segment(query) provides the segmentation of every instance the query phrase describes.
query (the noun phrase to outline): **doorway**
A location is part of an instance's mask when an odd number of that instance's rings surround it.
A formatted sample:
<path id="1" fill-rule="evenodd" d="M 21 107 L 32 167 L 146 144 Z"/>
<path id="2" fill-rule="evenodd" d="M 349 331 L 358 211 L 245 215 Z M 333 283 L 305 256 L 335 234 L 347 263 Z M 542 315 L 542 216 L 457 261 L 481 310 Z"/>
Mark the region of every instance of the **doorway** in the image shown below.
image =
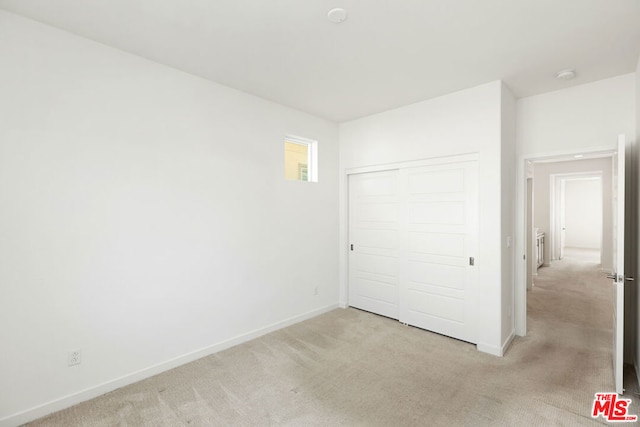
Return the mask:
<path id="1" fill-rule="evenodd" d="M 539 268 L 553 268 L 553 263 L 562 260 L 566 251 L 570 251 L 572 257 L 598 258 L 595 262 L 601 270 L 612 271 L 613 258 L 612 153 L 604 153 L 587 159 L 548 158 L 531 161 L 530 167 L 531 171 L 527 186 L 532 188 L 527 196 L 528 207 L 526 211 L 528 215 L 525 234 L 527 238 L 527 252 L 533 253 L 533 262 L 526 263 L 527 275 L 534 287 Z"/>
<path id="2" fill-rule="evenodd" d="M 628 353 L 633 347 L 635 334 L 634 311 L 624 307 L 628 305 L 635 306 L 634 292 L 626 292 L 625 280 L 634 280 L 625 275 L 625 264 L 632 262 L 625 254 L 625 248 L 635 242 L 629 226 L 629 221 L 635 224 L 636 218 L 631 208 L 637 200 L 636 191 L 625 183 L 632 182 L 628 176 L 634 171 L 633 163 L 628 160 L 632 154 L 623 134 L 618 137 L 617 150 L 595 151 L 580 155 L 568 154 L 555 158 L 548 157 L 524 158 L 521 165 L 525 167 L 521 175 L 518 209 L 520 218 L 518 235 L 523 237 L 518 244 L 523 254 L 528 251 L 527 246 L 531 241 L 527 225 L 527 209 L 539 195 L 534 189 L 530 198 L 526 196 L 526 180 L 533 177 L 533 163 L 539 164 L 567 162 L 575 165 L 572 161 L 580 157 L 592 159 L 605 158 L 611 166 L 611 174 L 601 171 L 603 194 L 603 222 L 601 268 L 597 271 L 599 277 L 606 271 L 610 273 L 606 278 L 613 279 L 613 287 L 607 285 L 613 292 L 615 304 L 608 305 L 614 321 L 612 354 L 614 359 L 615 385 L 617 393 L 622 393 L 622 366 L 623 340 L 624 346 L 625 360 L 631 360 Z M 516 334 L 523 336 L 527 334 L 527 302 L 529 298 L 525 283 L 528 262 L 524 262 L 517 267 L 518 283 L 522 284 L 516 287 Z M 612 212 L 610 226 L 607 225 L 607 212 L 610 208 Z M 566 295 L 570 296 L 573 302 L 574 293 L 565 290 Z M 551 261 L 552 256 L 550 250 L 544 258 Z M 604 193 L 611 189 L 611 198 L 606 197 Z M 565 279 L 573 277 L 573 271 L 569 271 Z M 557 171 L 557 173 L 571 173 L 576 171 Z M 634 264 L 627 271 L 635 271 Z M 552 187 L 548 181 L 547 188 L 551 191 Z M 556 327 L 566 327 L 563 322 Z M 556 232 L 552 226 L 549 233 Z M 606 234 L 611 231 L 611 240 Z M 537 188 L 538 181 L 532 185 Z M 607 308 L 601 304 L 596 307 Z M 624 322 L 624 340 L 622 334 Z M 553 221 L 550 215 L 549 224 Z M 545 221 L 543 216 L 539 221 Z"/>
<path id="3" fill-rule="evenodd" d="M 605 232 L 603 199 L 607 198 L 607 203 L 611 203 L 611 195 L 609 190 L 605 192 L 602 183 L 602 171 L 592 172 L 564 173 L 551 175 L 551 184 L 550 207 L 552 238 L 549 245 L 551 261 L 562 260 L 567 254 L 573 258 L 582 258 L 586 261 L 602 265 L 604 233 Z M 610 230 L 605 239 L 611 239 Z M 606 168 L 606 163 L 601 165 Z"/>
<path id="4" fill-rule="evenodd" d="M 588 159 L 544 159 L 531 162 L 528 182 L 527 203 L 533 213 L 527 216 L 525 235 L 529 237 L 527 248 L 535 245 L 537 259 L 535 264 L 526 263 L 527 270 L 532 269 L 532 287 L 527 289 L 525 317 L 534 332 L 545 339 L 567 341 L 575 339 L 575 346 L 581 348 L 585 358 L 602 357 L 609 352 L 608 346 L 622 329 L 612 327 L 611 334 L 602 332 L 602 327 L 610 323 L 610 319 L 615 317 L 614 302 L 620 299 L 611 292 L 611 282 L 602 271 L 614 271 L 614 221 L 615 181 L 614 156 L 609 153 Z M 617 349 L 612 352 L 615 360 L 622 350 Z M 616 379 L 616 391 L 622 382 Z M 602 354 L 597 353 L 606 348 Z"/>

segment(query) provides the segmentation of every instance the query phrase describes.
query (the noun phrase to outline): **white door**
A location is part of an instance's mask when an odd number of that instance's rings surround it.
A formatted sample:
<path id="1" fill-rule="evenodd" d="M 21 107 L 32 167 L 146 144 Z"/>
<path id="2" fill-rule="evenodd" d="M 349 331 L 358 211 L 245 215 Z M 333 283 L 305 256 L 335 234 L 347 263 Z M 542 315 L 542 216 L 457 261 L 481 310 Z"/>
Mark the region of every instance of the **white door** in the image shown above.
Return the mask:
<path id="1" fill-rule="evenodd" d="M 400 175 L 405 201 L 406 248 L 404 252 L 401 280 L 400 321 L 418 327 L 470 342 L 477 342 L 475 327 L 476 311 L 474 294 L 477 282 L 477 269 L 475 265 L 477 253 L 478 213 L 477 162 L 463 162 L 450 164 L 402 169 Z"/>
<path id="2" fill-rule="evenodd" d="M 618 395 L 623 393 L 624 319 L 624 286 L 625 278 L 624 274 L 625 220 L 625 135 L 620 135 L 618 139 L 618 150 L 614 158 L 613 166 L 614 174 L 613 180 L 614 220 L 614 273 L 609 277 L 613 279 L 614 302 L 613 307 L 613 364 L 615 388 Z"/>
<path id="3" fill-rule="evenodd" d="M 349 175 L 349 305 L 389 317 L 398 319 L 398 304 L 400 233 L 400 206 L 398 182 L 398 170 Z"/>
<path id="4" fill-rule="evenodd" d="M 349 175 L 349 305 L 399 320 L 404 323 L 474 343 L 477 342 L 475 327 L 477 270 L 475 266 L 477 253 L 478 215 L 477 161 L 462 161 L 456 163 L 438 164 L 385 171 Z"/>

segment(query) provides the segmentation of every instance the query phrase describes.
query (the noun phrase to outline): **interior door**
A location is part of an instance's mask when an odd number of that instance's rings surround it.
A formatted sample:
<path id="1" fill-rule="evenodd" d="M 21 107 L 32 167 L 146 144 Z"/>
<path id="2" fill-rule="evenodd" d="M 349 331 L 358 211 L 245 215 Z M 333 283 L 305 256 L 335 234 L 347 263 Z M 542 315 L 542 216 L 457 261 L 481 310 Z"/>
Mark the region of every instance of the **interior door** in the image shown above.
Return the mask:
<path id="1" fill-rule="evenodd" d="M 384 171 L 350 175 L 349 182 L 349 305 L 398 320 L 398 303 L 400 235 L 400 210 L 398 170 Z"/>
<path id="2" fill-rule="evenodd" d="M 624 390 L 623 385 L 624 339 L 624 283 L 625 279 L 624 264 L 625 232 L 625 150 L 626 146 L 624 134 L 618 137 L 618 149 L 613 162 L 614 175 L 613 179 L 614 227 L 614 273 L 609 276 L 613 281 L 614 302 L 613 307 L 613 364 L 615 389 L 618 394 L 622 394 Z"/>
<path id="3" fill-rule="evenodd" d="M 476 333 L 476 299 L 477 269 L 475 265 L 477 256 L 478 210 L 477 162 L 472 161 L 402 169 L 400 173 L 401 188 L 404 188 L 406 244 L 402 260 L 400 315 L 401 322 L 473 343 L 477 342 Z"/>

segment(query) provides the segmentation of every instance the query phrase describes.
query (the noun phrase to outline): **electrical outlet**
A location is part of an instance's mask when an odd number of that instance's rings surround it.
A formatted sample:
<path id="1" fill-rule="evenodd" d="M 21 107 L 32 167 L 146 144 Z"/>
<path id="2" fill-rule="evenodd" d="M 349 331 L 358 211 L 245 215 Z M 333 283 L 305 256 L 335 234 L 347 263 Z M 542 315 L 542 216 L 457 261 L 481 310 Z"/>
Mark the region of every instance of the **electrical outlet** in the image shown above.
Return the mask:
<path id="1" fill-rule="evenodd" d="M 68 366 L 80 365 L 81 361 L 81 351 L 80 349 L 76 349 L 74 350 L 70 350 L 68 353 Z"/>

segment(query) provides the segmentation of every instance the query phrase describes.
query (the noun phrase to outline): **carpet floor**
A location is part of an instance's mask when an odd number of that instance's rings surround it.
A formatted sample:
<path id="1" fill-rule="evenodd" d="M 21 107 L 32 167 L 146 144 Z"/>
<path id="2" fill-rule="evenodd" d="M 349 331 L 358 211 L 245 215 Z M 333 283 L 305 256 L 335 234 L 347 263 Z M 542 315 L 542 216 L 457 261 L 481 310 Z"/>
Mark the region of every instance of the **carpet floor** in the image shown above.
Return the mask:
<path id="1" fill-rule="evenodd" d="M 612 358 L 612 286 L 593 260 L 568 256 L 563 260 L 540 270 L 533 289 L 528 294 L 528 333 L 526 337 L 517 337 L 503 359 L 479 352 L 474 345 L 403 325 L 396 321 L 355 309 L 339 309 L 177 368 L 35 421 L 29 426 L 345 426 L 576 426 L 605 424 L 604 418 L 592 419 L 591 412 L 595 392 L 613 391 Z M 625 398 L 633 399 L 629 414 L 640 414 L 640 404 L 633 388 L 629 386 Z M 631 371 L 628 382 L 636 384 Z"/>

